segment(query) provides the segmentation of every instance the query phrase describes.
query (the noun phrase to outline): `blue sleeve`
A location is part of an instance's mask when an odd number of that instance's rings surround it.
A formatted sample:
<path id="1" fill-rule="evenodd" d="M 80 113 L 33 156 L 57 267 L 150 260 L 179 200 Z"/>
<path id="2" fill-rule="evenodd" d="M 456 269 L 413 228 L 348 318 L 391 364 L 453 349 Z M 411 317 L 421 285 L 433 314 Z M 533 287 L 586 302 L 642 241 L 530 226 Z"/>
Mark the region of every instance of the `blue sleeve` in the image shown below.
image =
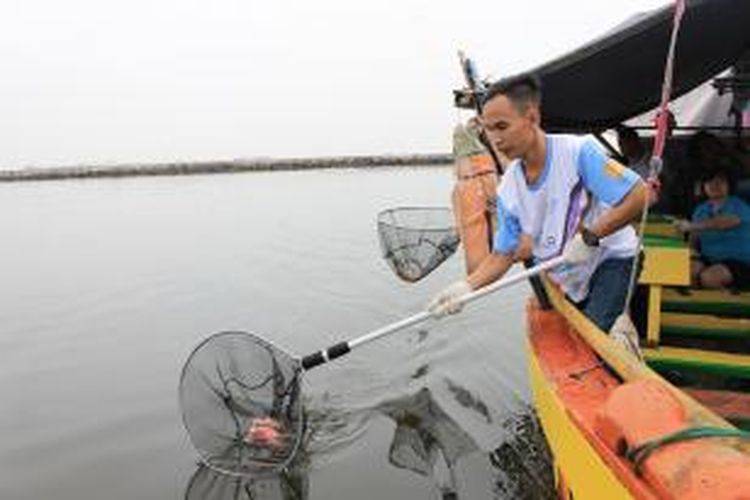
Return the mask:
<path id="1" fill-rule="evenodd" d="M 739 198 L 733 196 L 729 198 L 728 203 L 727 212 L 738 216 L 743 223 L 750 223 L 750 206 Z"/>
<path id="2" fill-rule="evenodd" d="M 499 198 L 497 199 L 497 222 L 498 226 L 494 237 L 493 248 L 494 253 L 508 254 L 514 252 L 518 245 L 521 233 L 521 228 L 519 219 L 514 215 L 508 211 Z"/>
<path id="3" fill-rule="evenodd" d="M 577 165 L 579 174 L 586 188 L 600 200 L 609 205 L 616 205 L 623 199 L 640 180 L 638 174 L 607 156 L 591 138 L 585 140 L 579 153 Z"/>

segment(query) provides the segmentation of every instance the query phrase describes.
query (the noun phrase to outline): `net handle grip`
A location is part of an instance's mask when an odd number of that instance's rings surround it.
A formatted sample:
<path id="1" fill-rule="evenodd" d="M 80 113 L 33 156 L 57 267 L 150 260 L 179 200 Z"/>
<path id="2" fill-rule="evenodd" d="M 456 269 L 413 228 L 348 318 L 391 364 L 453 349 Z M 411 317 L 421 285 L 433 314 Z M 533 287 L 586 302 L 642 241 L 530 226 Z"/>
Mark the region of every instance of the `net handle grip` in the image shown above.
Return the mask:
<path id="1" fill-rule="evenodd" d="M 388 335 L 421 323 L 433 318 L 433 314 L 426 310 L 385 326 L 347 342 L 340 342 L 330 347 L 305 356 L 301 361 L 302 368 L 308 370 L 344 355 L 348 353 L 355 348 Z M 497 291 L 538 275 L 565 262 L 563 256 L 558 256 L 526 270 L 501 279 L 465 295 L 459 299 L 462 304 L 466 304 Z"/>

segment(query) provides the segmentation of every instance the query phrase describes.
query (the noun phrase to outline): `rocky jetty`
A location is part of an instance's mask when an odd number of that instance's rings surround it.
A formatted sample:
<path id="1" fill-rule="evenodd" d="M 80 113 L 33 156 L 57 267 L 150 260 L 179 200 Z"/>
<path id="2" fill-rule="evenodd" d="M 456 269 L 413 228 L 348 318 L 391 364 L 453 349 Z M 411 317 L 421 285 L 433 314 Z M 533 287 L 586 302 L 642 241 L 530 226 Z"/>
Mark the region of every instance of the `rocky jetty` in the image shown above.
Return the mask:
<path id="1" fill-rule="evenodd" d="M 428 166 L 452 163 L 452 156 L 448 154 L 416 154 L 414 155 L 393 155 L 271 159 L 242 159 L 225 161 L 189 162 L 178 162 L 151 164 L 96 165 L 41 168 L 26 168 L 15 170 L 0 170 L 0 182 L 52 180 L 108 177 L 159 176 L 264 171 L 298 170 L 332 168 L 368 168 L 398 166 Z"/>

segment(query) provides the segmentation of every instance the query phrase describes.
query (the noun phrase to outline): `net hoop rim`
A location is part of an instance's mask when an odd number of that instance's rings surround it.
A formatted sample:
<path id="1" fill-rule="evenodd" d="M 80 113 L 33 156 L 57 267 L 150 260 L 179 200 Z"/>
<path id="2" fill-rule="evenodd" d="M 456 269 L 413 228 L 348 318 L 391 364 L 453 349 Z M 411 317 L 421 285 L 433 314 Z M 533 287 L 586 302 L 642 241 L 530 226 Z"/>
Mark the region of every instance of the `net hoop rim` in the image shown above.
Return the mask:
<path id="1" fill-rule="evenodd" d="M 412 231 L 417 230 L 421 232 L 456 232 L 456 224 L 454 223 L 444 227 L 420 228 L 411 227 L 403 224 L 383 220 L 384 217 L 396 212 L 405 211 L 414 212 L 418 211 L 433 212 L 443 212 L 449 214 L 452 221 L 453 219 L 453 212 L 450 207 L 440 206 L 407 206 L 403 207 L 394 207 L 382 210 L 377 215 L 377 224 L 392 228 Z"/>
<path id="2" fill-rule="evenodd" d="M 293 362 L 301 392 L 304 383 L 303 370 L 300 357 L 292 355 L 285 350 L 277 346 L 260 335 L 240 330 L 224 330 L 208 335 L 192 348 L 181 369 L 178 387 L 178 402 L 181 419 L 193 449 L 197 452 L 200 463 L 212 470 L 222 474 L 234 477 L 263 477 L 273 475 L 287 469 L 297 456 L 307 429 L 307 420 L 305 412 L 301 411 L 302 418 L 298 435 L 293 446 L 285 459 L 278 462 L 270 462 L 266 465 L 259 461 L 254 460 L 253 464 L 258 466 L 251 472 L 241 472 L 221 467 L 213 463 L 203 450 L 197 445 L 191 432 L 186 417 L 183 390 L 183 382 L 191 360 L 205 345 L 219 337 L 235 335 L 247 336 L 270 348 L 283 353 Z"/>

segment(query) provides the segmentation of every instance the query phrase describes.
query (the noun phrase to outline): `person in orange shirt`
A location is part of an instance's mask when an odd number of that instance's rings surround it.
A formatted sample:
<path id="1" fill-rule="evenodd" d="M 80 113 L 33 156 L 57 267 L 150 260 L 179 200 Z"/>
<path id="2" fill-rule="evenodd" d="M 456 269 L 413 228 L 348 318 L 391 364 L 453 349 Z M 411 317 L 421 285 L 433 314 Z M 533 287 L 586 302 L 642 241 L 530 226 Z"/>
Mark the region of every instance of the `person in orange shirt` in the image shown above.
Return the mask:
<path id="1" fill-rule="evenodd" d="M 453 134 L 453 153 L 455 161 L 454 172 L 457 180 L 452 192 L 452 206 L 458 234 L 463 244 L 467 275 L 473 272 L 481 261 L 491 252 L 493 235 L 497 226 L 496 215 L 496 195 L 498 179 L 498 172 L 491 156 L 480 139 L 480 124 L 473 118 L 466 125 L 460 124 L 455 127 Z"/>

